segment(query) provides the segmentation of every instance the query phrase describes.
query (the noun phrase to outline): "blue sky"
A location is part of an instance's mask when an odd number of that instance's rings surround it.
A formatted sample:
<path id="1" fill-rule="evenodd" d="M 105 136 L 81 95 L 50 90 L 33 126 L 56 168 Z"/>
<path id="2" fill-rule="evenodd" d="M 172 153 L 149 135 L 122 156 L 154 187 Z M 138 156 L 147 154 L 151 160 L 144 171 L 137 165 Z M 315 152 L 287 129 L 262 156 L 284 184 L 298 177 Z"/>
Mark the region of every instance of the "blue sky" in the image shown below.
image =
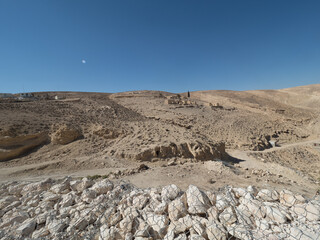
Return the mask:
<path id="1" fill-rule="evenodd" d="M 47 91 L 82 91 L 115 92 L 133 90 L 161 90 L 175 92 L 216 89 L 242 90 L 263 89 L 276 89 L 309 84 L 320 83 L 320 0 L 299 1 L 293 0 L 209 0 L 116 0 L 112 1 L 104 0 L 0 0 L 0 92 Z"/>

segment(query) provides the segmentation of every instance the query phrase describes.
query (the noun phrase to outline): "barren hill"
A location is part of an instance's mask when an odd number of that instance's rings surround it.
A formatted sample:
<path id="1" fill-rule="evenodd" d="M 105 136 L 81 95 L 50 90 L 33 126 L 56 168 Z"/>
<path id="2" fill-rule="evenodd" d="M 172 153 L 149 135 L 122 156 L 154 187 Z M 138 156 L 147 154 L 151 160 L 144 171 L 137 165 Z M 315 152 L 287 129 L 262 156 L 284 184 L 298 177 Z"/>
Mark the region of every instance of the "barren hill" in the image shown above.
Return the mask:
<path id="1" fill-rule="evenodd" d="M 0 99 L 0 155 L 1 179 L 12 179 L 41 177 L 45 175 L 56 176 L 71 174 L 78 176 L 99 174 L 132 181 L 138 185 L 153 185 L 174 182 L 183 187 L 193 181 L 197 181 L 198 185 L 219 187 L 237 181 L 247 185 L 251 183 L 270 184 L 275 187 L 297 183 L 293 187 L 309 193 L 316 189 L 317 176 L 316 168 L 320 166 L 318 150 L 309 145 L 316 143 L 319 137 L 319 121 L 320 85 L 313 85 L 280 90 L 238 91 L 204 91 L 192 92 L 189 99 L 186 93 L 176 94 L 158 91 L 137 91 L 111 94 L 107 93 L 57 92 L 34 93 L 34 98 L 20 100 L 16 99 Z M 308 142 L 308 146 L 300 145 L 298 150 L 290 151 L 281 161 L 281 154 L 273 153 L 268 157 L 267 149 L 271 149 L 273 145 L 278 145 L 274 149 L 301 142 Z M 301 151 L 312 163 L 312 170 L 300 163 L 305 160 L 299 158 L 300 164 L 290 166 L 290 155 L 294 160 Z M 268 162 L 261 162 L 261 158 L 267 159 Z"/>

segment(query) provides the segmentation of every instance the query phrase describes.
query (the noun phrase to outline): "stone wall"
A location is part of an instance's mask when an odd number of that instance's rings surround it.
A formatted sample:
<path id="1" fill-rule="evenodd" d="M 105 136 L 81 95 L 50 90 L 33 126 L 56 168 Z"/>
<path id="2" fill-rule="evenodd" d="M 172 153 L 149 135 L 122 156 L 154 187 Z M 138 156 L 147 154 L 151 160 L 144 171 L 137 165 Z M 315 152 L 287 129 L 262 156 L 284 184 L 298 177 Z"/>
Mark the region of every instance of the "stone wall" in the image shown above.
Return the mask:
<path id="1" fill-rule="evenodd" d="M 120 183 L 116 184 L 106 179 L 94 181 L 86 178 L 81 179 L 72 179 L 68 177 L 57 181 L 50 179 L 38 182 L 9 182 L 1 185 L 0 192 L 0 239 L 106 239 L 110 240 L 123 239 L 137 239 L 142 240 L 153 239 L 180 240 L 184 239 L 201 240 L 232 239 L 320 239 L 320 196 L 309 199 L 286 190 L 280 192 L 270 189 L 257 189 L 251 186 L 243 188 L 226 187 L 219 192 L 209 191 L 204 191 L 191 184 L 185 192 L 174 184 L 158 188 L 140 189 L 126 183 Z"/>

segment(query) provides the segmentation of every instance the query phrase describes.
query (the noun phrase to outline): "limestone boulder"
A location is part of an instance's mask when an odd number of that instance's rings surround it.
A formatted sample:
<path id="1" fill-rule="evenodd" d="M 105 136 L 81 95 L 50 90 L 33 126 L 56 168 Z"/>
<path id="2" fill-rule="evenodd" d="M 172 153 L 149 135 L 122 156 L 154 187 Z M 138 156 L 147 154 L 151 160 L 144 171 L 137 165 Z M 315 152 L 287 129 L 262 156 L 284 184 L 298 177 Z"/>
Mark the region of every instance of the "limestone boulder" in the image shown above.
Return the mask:
<path id="1" fill-rule="evenodd" d="M 227 234 L 228 234 L 226 230 L 222 224 L 218 222 L 214 221 L 209 221 L 209 222 L 206 228 L 206 232 L 209 240 L 227 240 Z"/>
<path id="2" fill-rule="evenodd" d="M 19 226 L 16 231 L 19 235 L 23 236 L 27 236 L 31 234 L 35 229 L 36 225 L 36 220 L 34 219 L 29 219 L 25 221 L 22 223 L 23 224 Z"/>
<path id="3" fill-rule="evenodd" d="M 294 205 L 291 209 L 291 212 L 297 216 L 297 218 L 304 218 L 309 221 L 319 221 L 320 219 L 320 207 L 316 205 L 309 202 L 309 203 L 302 204 L 298 204 Z"/>
<path id="4" fill-rule="evenodd" d="M 105 194 L 112 190 L 114 186 L 112 182 L 110 180 L 106 179 L 103 180 L 98 182 L 96 182 L 90 189 L 96 192 L 98 194 L 96 195 Z"/>
<path id="5" fill-rule="evenodd" d="M 70 143 L 82 137 L 82 134 L 80 129 L 73 126 L 60 126 L 51 136 L 51 141 L 56 144 L 65 145 Z"/>
<path id="6" fill-rule="evenodd" d="M 305 202 L 305 198 L 303 196 L 299 195 L 294 195 L 291 191 L 287 190 L 282 190 L 279 197 L 280 199 L 280 203 L 285 206 L 290 207 L 291 207 L 295 204 L 303 203 Z"/>
<path id="7" fill-rule="evenodd" d="M 230 225 L 237 221 L 237 217 L 233 209 L 233 207 L 229 206 L 231 207 L 226 208 L 219 216 L 219 219 L 222 224 L 226 225 Z"/>
<path id="8" fill-rule="evenodd" d="M 181 197 L 176 199 L 168 204 L 168 215 L 171 221 L 175 221 L 182 217 L 186 216 L 188 213 L 185 198 L 185 196 L 183 196 Z"/>
<path id="9" fill-rule="evenodd" d="M 262 189 L 258 192 L 257 197 L 257 198 L 262 200 L 263 201 L 270 201 L 268 202 L 278 201 L 279 199 L 279 193 L 277 191 L 273 190 L 266 189 Z"/>
<path id="10" fill-rule="evenodd" d="M 170 201 L 175 199 L 179 195 L 181 191 L 180 188 L 173 184 L 170 185 L 166 186 L 165 185 L 162 189 L 161 194 L 162 201 Z"/>
<path id="11" fill-rule="evenodd" d="M 158 215 L 150 212 L 148 213 L 143 214 L 143 217 L 144 219 L 153 230 L 158 233 L 160 237 L 164 237 L 167 231 L 167 229 L 169 225 L 169 219 L 164 215 Z"/>
<path id="12" fill-rule="evenodd" d="M 54 219 L 51 221 L 47 221 L 47 222 L 46 226 L 49 232 L 54 235 L 55 234 L 61 232 L 67 228 L 69 223 L 69 219 Z"/>
<path id="13" fill-rule="evenodd" d="M 205 214 L 207 210 L 207 209 L 211 207 L 211 204 L 209 199 L 205 194 L 205 193 L 200 190 L 195 186 L 194 185 L 190 185 L 187 190 L 185 194 L 186 194 L 187 203 L 188 207 L 188 212 L 192 214 Z"/>
<path id="14" fill-rule="evenodd" d="M 119 240 L 123 239 L 118 228 L 114 227 L 107 228 L 109 227 L 105 225 L 104 225 L 100 227 L 100 229 L 99 240 Z"/>
<path id="15" fill-rule="evenodd" d="M 32 238 L 35 239 L 40 239 L 45 237 L 49 235 L 51 233 L 44 227 L 42 228 L 41 228 L 37 230 L 35 230 L 32 234 Z"/>

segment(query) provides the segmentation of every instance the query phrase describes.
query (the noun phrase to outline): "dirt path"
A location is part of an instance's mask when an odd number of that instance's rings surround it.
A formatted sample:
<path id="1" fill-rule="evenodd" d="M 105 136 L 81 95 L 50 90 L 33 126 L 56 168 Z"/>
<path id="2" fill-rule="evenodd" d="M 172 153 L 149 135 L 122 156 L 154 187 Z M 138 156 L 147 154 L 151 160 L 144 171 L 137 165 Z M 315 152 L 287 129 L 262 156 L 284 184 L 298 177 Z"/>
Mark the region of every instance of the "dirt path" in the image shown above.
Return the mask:
<path id="1" fill-rule="evenodd" d="M 263 152 L 272 152 L 288 148 L 293 147 L 305 145 L 316 143 L 320 143 L 320 138 L 317 139 L 316 139 L 305 141 L 292 143 L 283 145 L 279 147 L 276 147 L 264 150 L 265 151 L 260 151 Z M 244 151 L 247 153 L 255 153 L 258 151 Z"/>
<path id="2" fill-rule="evenodd" d="M 283 166 L 277 163 L 273 162 L 265 162 L 249 154 L 258 152 L 254 151 L 231 150 L 227 150 L 228 154 L 235 160 L 239 162 L 239 168 L 246 169 L 249 174 L 256 171 L 267 171 L 274 175 L 279 177 L 279 179 L 289 179 L 293 183 L 303 188 L 310 189 L 317 188 L 317 185 L 313 182 L 309 180 L 308 176 L 293 168 L 287 166 Z M 311 140 L 302 142 L 293 143 L 282 146 L 269 149 L 260 152 L 273 152 L 278 151 L 289 148 L 294 147 L 306 145 L 314 143 L 319 143 L 320 139 Z"/>
<path id="3" fill-rule="evenodd" d="M 276 172 L 280 172 L 287 168 L 288 172 L 288 168 L 278 165 L 280 164 L 272 163 L 263 163 L 265 162 L 259 160 L 254 157 L 249 155 L 251 153 L 257 153 L 257 151 L 253 151 L 233 150 L 228 150 L 228 154 L 232 157 L 236 159 L 241 160 L 239 163 L 241 167 L 246 168 L 256 168 L 260 169 L 276 170 Z M 299 142 L 287 144 L 282 146 L 264 150 L 265 151 L 261 151 L 262 153 L 267 152 L 273 152 L 282 150 L 288 148 L 292 147 L 305 145 L 315 143 L 319 143 L 320 139 L 315 139 L 313 140 Z M 274 167 L 276 168 L 272 169 L 272 165 L 276 165 Z M 292 171 L 292 169 L 289 170 Z"/>

